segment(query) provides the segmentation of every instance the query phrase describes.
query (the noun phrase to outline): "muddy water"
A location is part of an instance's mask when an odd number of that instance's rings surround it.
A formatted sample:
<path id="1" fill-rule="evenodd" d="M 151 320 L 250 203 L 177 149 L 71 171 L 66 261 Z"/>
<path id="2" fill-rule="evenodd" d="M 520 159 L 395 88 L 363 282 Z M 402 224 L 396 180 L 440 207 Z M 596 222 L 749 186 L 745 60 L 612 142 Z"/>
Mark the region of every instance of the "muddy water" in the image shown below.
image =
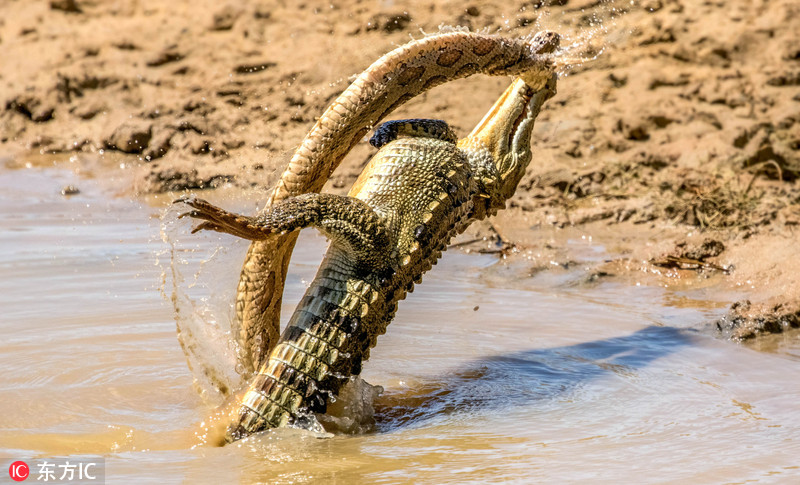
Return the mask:
<path id="1" fill-rule="evenodd" d="M 0 170 L 0 371 L 0 457 L 18 459 L 56 456 L 105 456 L 109 483 L 186 482 L 298 483 L 641 482 L 787 483 L 800 478 L 800 353 L 796 337 L 760 351 L 718 340 L 694 328 L 724 313 L 726 303 L 704 290 L 676 290 L 602 282 L 582 285 L 583 269 L 531 275 L 523 260 L 508 264 L 491 255 L 469 255 L 451 250 L 402 307 L 363 371 L 365 379 L 386 389 L 378 401 L 378 429 L 369 434 L 322 439 L 294 430 L 271 431 L 225 448 L 197 446 L 191 430 L 220 399 L 202 379 L 196 383 L 176 338 L 174 307 L 161 294 L 174 295 L 187 320 L 182 337 L 199 357 L 192 365 L 196 373 L 204 366 L 235 382 L 236 374 L 227 339 L 230 295 L 245 245 L 214 235 L 188 237 L 185 225 L 167 229 L 169 245 L 162 240 L 161 217 L 164 201 L 115 199 L 97 183 L 61 169 Z M 287 289 L 287 311 L 298 300 L 325 246 L 325 241 L 311 233 L 300 242 Z M 606 257 L 605 248 L 567 233 L 558 241 L 583 251 L 585 261 Z M 251 211 L 254 201 L 227 199 L 226 206 Z M 68 183 L 76 183 L 83 192 L 67 198 L 58 192 Z M 173 258 L 181 271 L 175 287 L 169 272 Z"/>

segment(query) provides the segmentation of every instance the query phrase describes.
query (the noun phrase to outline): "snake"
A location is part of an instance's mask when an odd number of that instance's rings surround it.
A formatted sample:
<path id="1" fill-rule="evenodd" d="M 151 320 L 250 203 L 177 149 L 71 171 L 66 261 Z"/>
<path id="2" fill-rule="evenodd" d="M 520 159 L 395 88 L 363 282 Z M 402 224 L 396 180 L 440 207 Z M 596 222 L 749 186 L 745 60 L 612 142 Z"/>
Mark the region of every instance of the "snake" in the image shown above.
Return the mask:
<path id="1" fill-rule="evenodd" d="M 400 106 L 416 96 L 444 83 L 478 74 L 497 76 L 517 76 L 534 90 L 542 89 L 553 76 L 555 51 L 559 36 L 552 32 L 541 32 L 522 38 L 508 38 L 500 35 L 458 31 L 438 33 L 414 40 L 385 54 L 367 68 L 327 107 L 291 158 L 260 214 L 266 214 L 272 206 L 291 197 L 320 192 L 326 182 L 348 152 L 374 127 Z M 238 282 L 235 306 L 238 331 L 239 358 L 246 374 L 251 374 L 261 367 L 280 338 L 279 324 L 283 290 L 290 258 L 297 239 L 297 231 L 253 242 L 249 246 Z"/>

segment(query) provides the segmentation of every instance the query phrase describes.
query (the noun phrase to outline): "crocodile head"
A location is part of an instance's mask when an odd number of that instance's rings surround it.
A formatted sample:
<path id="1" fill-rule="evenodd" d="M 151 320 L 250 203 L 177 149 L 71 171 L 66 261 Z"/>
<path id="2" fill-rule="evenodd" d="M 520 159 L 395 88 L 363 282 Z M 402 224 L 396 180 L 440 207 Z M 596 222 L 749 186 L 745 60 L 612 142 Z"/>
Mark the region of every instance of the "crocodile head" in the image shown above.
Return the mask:
<path id="1" fill-rule="evenodd" d="M 556 93 L 556 74 L 552 72 L 540 89 L 534 89 L 521 78 L 516 79 L 497 101 L 469 136 L 459 141 L 459 147 L 463 149 L 473 166 L 494 172 L 486 180 L 483 197 L 487 199 L 488 205 L 487 210 L 490 214 L 505 206 L 505 201 L 513 195 L 532 157 L 531 148 L 531 135 L 535 120 L 544 102 Z"/>

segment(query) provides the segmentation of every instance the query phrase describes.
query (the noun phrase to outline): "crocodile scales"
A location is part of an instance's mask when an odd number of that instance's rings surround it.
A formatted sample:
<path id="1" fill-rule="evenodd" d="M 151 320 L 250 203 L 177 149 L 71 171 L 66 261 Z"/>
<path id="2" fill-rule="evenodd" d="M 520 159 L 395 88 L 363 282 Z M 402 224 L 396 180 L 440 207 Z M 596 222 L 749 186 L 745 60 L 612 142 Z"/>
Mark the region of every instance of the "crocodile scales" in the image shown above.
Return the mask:
<path id="1" fill-rule="evenodd" d="M 210 230 L 227 233 L 254 241 L 245 262 L 237 302 L 243 338 L 254 366 L 261 364 L 241 398 L 237 400 L 225 440 L 231 442 L 270 427 L 307 424 L 315 412 L 324 412 L 328 401 L 352 375 L 360 374 L 362 363 L 394 317 L 398 303 L 436 262 L 453 236 L 465 230 L 470 223 L 494 214 L 514 192 L 531 158 L 530 139 L 533 123 L 544 102 L 555 94 L 556 75 L 547 55 L 558 46 L 557 34 L 540 33 L 531 40 L 510 41 L 501 37 L 459 32 L 424 38 L 387 55 L 361 75 L 324 114 L 296 154 L 264 211 L 254 217 L 232 214 L 197 198 L 178 199 L 192 209 L 183 215 L 203 220 L 193 231 Z M 477 72 L 519 75 L 469 136 L 459 141 L 445 122 L 437 120 L 402 120 L 381 124 L 370 142 L 379 148 L 346 196 L 318 193 L 328 175 L 363 133 L 404 101 L 432 86 Z M 260 283 L 260 292 L 281 290 L 288 260 L 298 229 L 316 227 L 332 241 L 316 276 L 297 307 L 279 341 L 269 335 L 277 332 L 276 294 L 260 297 L 261 318 L 250 322 L 240 311 L 253 301 L 252 283 Z M 380 87 L 401 80 L 395 91 L 367 90 L 371 81 Z M 430 76 L 423 75 L 432 58 L 437 67 Z M 248 336 L 255 333 L 262 339 L 248 346 Z M 332 127 L 329 120 L 332 115 L 340 122 Z M 264 324 L 265 314 L 274 321 Z"/>

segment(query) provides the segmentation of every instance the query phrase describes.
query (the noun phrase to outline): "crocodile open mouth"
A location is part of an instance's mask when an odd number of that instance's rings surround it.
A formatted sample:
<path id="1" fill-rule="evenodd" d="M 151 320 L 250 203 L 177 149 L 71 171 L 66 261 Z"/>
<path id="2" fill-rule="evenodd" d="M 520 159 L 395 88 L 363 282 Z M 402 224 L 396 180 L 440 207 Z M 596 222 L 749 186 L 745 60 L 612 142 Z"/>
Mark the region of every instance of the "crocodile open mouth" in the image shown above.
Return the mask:
<path id="1" fill-rule="evenodd" d="M 521 124 L 528 114 L 529 105 L 531 103 L 533 92 L 528 86 L 520 95 L 523 101 L 522 109 L 520 111 L 518 115 L 513 122 L 511 130 L 509 130 L 508 138 L 507 142 L 509 146 L 513 146 L 513 142 L 517 135 Z"/>

